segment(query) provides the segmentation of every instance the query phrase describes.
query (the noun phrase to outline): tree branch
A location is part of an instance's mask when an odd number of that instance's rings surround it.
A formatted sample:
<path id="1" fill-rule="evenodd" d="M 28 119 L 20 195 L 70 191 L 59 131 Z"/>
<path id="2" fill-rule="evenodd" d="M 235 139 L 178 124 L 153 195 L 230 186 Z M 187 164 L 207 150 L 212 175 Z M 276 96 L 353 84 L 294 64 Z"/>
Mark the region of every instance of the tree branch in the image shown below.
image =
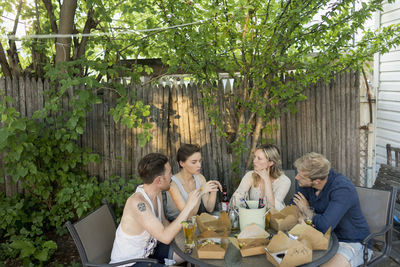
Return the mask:
<path id="1" fill-rule="evenodd" d="M 91 29 L 95 28 L 97 26 L 98 22 L 95 21 L 93 17 L 94 17 L 94 13 L 95 13 L 93 9 L 90 9 L 87 15 L 87 19 L 82 33 L 85 34 L 86 34 L 90 33 Z M 89 37 L 85 36 L 83 37 L 82 37 L 81 41 L 78 47 L 76 49 L 75 47 L 74 55 L 73 59 L 77 59 L 79 58 L 85 54 L 86 43 L 87 43 Z"/>
<path id="2" fill-rule="evenodd" d="M 11 77 L 12 75 L 10 67 L 7 61 L 6 55 L 5 54 L 4 49 L 0 41 L 0 64 L 3 74 L 7 77 Z"/>
<path id="3" fill-rule="evenodd" d="M 55 33 L 58 33 L 58 29 L 55 16 L 54 14 L 52 5 L 51 0 L 42 0 L 44 4 L 47 11 L 47 14 L 49 18 L 52 31 Z"/>
<path id="4" fill-rule="evenodd" d="M 9 39 L 9 49 L 7 52 L 9 60 L 9 65 L 11 68 L 11 72 L 17 76 L 21 73 L 21 66 L 19 61 L 18 54 L 15 42 L 15 40 L 11 39 Z M 18 5 L 16 17 L 14 21 L 13 31 L 12 29 L 11 35 L 15 35 L 16 33 L 20 15 L 23 3 L 23 0 L 20 0 Z"/>

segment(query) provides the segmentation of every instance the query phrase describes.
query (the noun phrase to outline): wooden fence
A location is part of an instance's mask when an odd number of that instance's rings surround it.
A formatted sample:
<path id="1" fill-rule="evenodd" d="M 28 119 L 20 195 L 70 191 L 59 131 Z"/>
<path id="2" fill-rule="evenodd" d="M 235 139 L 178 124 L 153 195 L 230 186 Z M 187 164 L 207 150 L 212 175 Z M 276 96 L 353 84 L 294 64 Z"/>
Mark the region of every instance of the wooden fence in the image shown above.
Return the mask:
<path id="1" fill-rule="evenodd" d="M 176 82 L 169 86 L 145 86 L 129 85 L 130 91 L 135 93 L 138 99 L 142 99 L 147 104 L 151 105 L 151 122 L 155 123 L 152 130 L 153 138 L 144 148 L 139 146 L 137 136 L 141 130 L 127 128 L 115 123 L 108 113 L 110 108 L 114 106 L 116 99 L 112 92 L 106 91 L 101 93 L 102 104 L 97 104 L 87 115 L 87 123 L 85 131 L 80 142 L 100 155 L 102 163 L 89 165 L 86 171 L 105 180 L 112 175 L 128 177 L 136 173 L 137 163 L 144 154 L 156 151 L 170 155 L 174 172 L 179 169 L 175 159 L 176 151 L 182 143 L 197 143 L 202 147 L 203 163 L 203 174 L 208 178 L 217 178 L 227 182 L 232 175 L 231 166 L 231 156 L 227 143 L 217 135 L 215 127 L 211 125 L 201 101 L 202 96 L 198 84 L 180 84 Z M 278 129 L 271 135 L 264 134 L 263 138 L 272 138 L 281 149 L 283 169 L 292 169 L 295 159 L 307 152 L 314 151 L 324 154 L 332 162 L 332 167 L 346 175 L 358 185 L 360 174 L 359 121 L 359 72 L 351 72 L 338 75 L 329 84 L 319 83 L 306 91 L 307 100 L 297 103 L 298 112 L 294 114 L 288 113 L 282 114 L 280 118 L 272 122 L 278 125 Z M 44 106 L 45 98 L 43 94 L 49 87 L 48 81 L 37 80 L 21 76 L 19 79 L 0 79 L 0 89 L 16 100 L 13 105 L 24 116 L 31 117 L 34 111 Z M 9 195 L 17 191 L 18 187 L 10 182 L 10 178 L 6 177 L 1 189 Z M 222 89 L 225 83 L 229 90 L 230 83 L 219 82 Z M 65 99 L 63 105 L 68 107 L 68 99 Z"/>

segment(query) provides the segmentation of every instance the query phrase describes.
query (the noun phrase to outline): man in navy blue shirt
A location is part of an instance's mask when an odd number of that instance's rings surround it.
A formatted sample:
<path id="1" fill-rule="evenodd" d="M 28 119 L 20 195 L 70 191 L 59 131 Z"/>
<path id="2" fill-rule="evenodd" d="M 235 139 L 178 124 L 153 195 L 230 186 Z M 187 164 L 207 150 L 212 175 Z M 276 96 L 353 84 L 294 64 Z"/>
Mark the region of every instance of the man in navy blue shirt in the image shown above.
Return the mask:
<path id="1" fill-rule="evenodd" d="M 363 246 L 360 242 L 370 233 L 368 225 L 361 209 L 356 189 L 351 181 L 343 175 L 332 170 L 330 162 L 322 155 L 314 152 L 311 152 L 296 160 L 294 164 L 298 172 L 296 178 L 299 187 L 297 192 L 294 196 L 293 201 L 298 207 L 302 213 L 304 217 L 312 218 L 312 222 L 316 229 L 324 233 L 331 227 L 332 230 L 338 238 L 339 242 L 339 248 L 337 254 L 323 266 L 357 266 L 363 263 Z M 369 252 L 371 257 L 372 252 L 371 249 Z"/>

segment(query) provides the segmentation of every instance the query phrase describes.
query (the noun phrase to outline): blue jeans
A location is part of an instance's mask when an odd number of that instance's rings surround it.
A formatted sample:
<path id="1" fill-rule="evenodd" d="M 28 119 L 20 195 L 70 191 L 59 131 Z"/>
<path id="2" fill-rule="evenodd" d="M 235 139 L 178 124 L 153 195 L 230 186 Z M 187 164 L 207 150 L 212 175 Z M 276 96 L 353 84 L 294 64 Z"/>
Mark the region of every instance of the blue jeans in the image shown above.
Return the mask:
<path id="1" fill-rule="evenodd" d="M 132 265 L 132 267 L 146 267 L 150 266 L 155 267 L 161 267 L 165 266 L 164 263 L 164 259 L 172 259 L 173 257 L 173 252 L 169 245 L 167 245 L 161 242 L 158 242 L 157 245 L 154 250 L 153 254 L 150 255 L 149 258 L 155 259 L 159 260 L 160 263 L 152 263 L 142 262 L 138 262 Z"/>

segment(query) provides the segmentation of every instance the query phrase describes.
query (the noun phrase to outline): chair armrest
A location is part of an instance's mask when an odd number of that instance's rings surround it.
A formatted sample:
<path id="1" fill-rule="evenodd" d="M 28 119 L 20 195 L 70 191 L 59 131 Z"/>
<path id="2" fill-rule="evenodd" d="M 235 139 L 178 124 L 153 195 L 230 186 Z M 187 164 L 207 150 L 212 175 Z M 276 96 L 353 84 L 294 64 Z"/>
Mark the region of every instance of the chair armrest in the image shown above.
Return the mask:
<path id="1" fill-rule="evenodd" d="M 368 245 L 366 244 L 373 238 L 377 236 L 383 235 L 384 234 L 389 231 L 392 227 L 392 225 L 388 225 L 379 232 L 375 233 L 372 233 L 365 238 L 361 243 L 364 245 Z"/>
<path id="2" fill-rule="evenodd" d="M 157 263 L 161 263 L 156 259 L 146 258 L 139 258 L 137 259 L 132 259 L 120 262 L 112 263 L 108 264 L 104 264 L 90 263 L 91 262 L 87 263 L 86 262 L 86 266 L 97 267 L 106 267 L 119 266 L 125 264 L 139 262 Z"/>
<path id="3" fill-rule="evenodd" d="M 375 233 L 372 233 L 365 238 L 361 243 L 364 245 L 363 257 L 364 265 L 362 266 L 366 266 L 366 265 L 368 261 L 368 244 L 371 239 L 374 238 L 374 237 L 383 235 L 390 230 L 391 230 L 392 226 L 393 225 L 388 225 L 379 232 Z"/>

